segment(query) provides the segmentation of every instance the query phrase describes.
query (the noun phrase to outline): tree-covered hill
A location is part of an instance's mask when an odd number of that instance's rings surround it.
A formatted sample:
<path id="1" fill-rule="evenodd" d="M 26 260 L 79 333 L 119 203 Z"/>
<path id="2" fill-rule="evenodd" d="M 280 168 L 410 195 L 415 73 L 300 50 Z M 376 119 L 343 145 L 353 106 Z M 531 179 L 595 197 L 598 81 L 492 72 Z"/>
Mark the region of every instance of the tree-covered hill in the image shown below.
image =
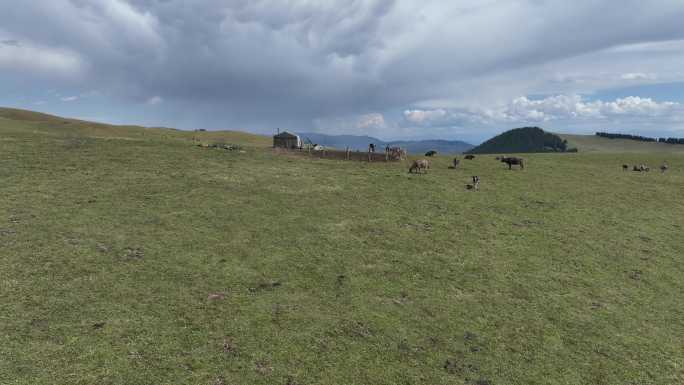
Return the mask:
<path id="1" fill-rule="evenodd" d="M 568 151 L 567 142 L 555 134 L 546 132 L 538 127 L 524 127 L 514 129 L 503 133 L 495 137 L 468 151 L 468 153 L 479 154 L 516 153 L 532 153 L 555 152 L 564 152 Z"/>

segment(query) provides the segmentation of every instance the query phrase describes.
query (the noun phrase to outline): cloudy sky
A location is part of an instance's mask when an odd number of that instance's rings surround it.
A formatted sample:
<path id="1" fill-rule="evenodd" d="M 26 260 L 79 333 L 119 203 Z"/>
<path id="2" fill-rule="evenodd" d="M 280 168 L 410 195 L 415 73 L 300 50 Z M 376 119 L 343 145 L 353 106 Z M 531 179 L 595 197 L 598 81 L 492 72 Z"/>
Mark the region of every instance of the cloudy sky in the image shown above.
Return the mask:
<path id="1" fill-rule="evenodd" d="M 684 1 L 680 0 L 368 0 L 0 0 L 0 104 L 98 121 L 184 128 L 237 129 L 271 134 L 276 128 L 337 134 L 365 134 L 387 139 L 426 138 L 464 139 L 475 143 L 509 128 L 532 124 L 558 132 L 592 133 L 597 130 L 684 138 Z"/>

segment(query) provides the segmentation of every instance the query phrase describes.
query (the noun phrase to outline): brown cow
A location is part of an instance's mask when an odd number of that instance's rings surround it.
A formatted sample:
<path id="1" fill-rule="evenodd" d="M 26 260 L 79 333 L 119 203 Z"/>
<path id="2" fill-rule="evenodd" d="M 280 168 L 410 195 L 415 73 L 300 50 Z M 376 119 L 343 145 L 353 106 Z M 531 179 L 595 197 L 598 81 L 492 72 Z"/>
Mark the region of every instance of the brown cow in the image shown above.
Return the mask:
<path id="1" fill-rule="evenodd" d="M 409 170 L 409 173 L 414 173 L 412 172 L 416 171 L 416 173 L 420 173 L 420 170 L 425 170 L 426 174 L 430 164 L 428 160 L 424 159 L 420 159 L 422 160 L 414 160 Z"/>

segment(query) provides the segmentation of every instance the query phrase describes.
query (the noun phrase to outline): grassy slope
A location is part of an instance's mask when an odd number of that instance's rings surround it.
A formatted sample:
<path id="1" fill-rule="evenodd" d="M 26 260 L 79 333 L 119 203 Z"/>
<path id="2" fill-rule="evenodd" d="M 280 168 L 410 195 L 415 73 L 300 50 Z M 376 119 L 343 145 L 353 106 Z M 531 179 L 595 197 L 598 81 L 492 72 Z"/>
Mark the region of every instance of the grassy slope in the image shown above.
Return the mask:
<path id="1" fill-rule="evenodd" d="M 86 137 L 97 139 L 144 140 L 162 141 L 173 140 L 195 140 L 203 142 L 233 142 L 256 147 L 266 147 L 271 146 L 272 142 L 271 138 L 264 136 L 235 131 L 189 132 L 166 128 L 147 128 L 136 126 L 115 126 L 59 117 L 30 111 L 5 108 L 0 108 L 0 122 L 5 132 L 19 132 L 23 134 L 30 133 L 43 137 L 61 138 L 65 139 Z"/>
<path id="2" fill-rule="evenodd" d="M 662 143 L 644 142 L 622 139 L 612 139 L 604 138 L 592 135 L 580 135 L 558 134 L 562 138 L 568 140 L 569 147 L 576 147 L 581 152 L 623 153 L 642 152 L 665 152 L 684 153 L 684 145 L 674 145 Z"/>
<path id="3" fill-rule="evenodd" d="M 509 171 L 489 157 L 481 155 L 458 171 L 447 170 L 447 158 L 437 158 L 429 175 L 407 175 L 406 164 L 371 164 L 278 156 L 265 149 L 250 147 L 243 153 L 194 147 L 187 133 L 150 134 L 148 130 L 107 128 L 108 139 L 76 136 L 80 132 L 100 132 L 87 125 L 66 136 L 58 123 L 0 120 L 0 346 L 0 384 L 124 384 L 147 383 L 212 384 L 223 377 L 226 384 L 472 384 L 482 381 L 493 384 L 672 384 L 684 382 L 684 312 L 681 235 L 684 224 L 684 155 L 667 154 L 672 170 L 666 174 L 621 172 L 622 162 L 660 164 L 660 154 L 526 154 L 526 171 Z M 474 173 L 482 177 L 481 192 L 466 192 L 462 186 Z M 207 300 L 208 293 L 225 292 L 224 300 Z"/>

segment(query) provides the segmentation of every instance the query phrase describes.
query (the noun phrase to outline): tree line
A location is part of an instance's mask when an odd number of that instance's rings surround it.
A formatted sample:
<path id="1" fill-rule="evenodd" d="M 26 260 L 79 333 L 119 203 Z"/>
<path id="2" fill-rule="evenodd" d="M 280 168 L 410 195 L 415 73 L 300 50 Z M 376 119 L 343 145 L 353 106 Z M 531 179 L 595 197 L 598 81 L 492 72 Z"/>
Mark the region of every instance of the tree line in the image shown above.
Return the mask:
<path id="1" fill-rule="evenodd" d="M 656 142 L 672 144 L 684 144 L 684 138 L 663 138 L 665 137 L 657 138 L 647 137 L 635 135 L 623 134 L 616 133 L 596 132 L 596 136 L 602 137 L 610 139 L 623 139 L 640 141 L 647 142 Z"/>

